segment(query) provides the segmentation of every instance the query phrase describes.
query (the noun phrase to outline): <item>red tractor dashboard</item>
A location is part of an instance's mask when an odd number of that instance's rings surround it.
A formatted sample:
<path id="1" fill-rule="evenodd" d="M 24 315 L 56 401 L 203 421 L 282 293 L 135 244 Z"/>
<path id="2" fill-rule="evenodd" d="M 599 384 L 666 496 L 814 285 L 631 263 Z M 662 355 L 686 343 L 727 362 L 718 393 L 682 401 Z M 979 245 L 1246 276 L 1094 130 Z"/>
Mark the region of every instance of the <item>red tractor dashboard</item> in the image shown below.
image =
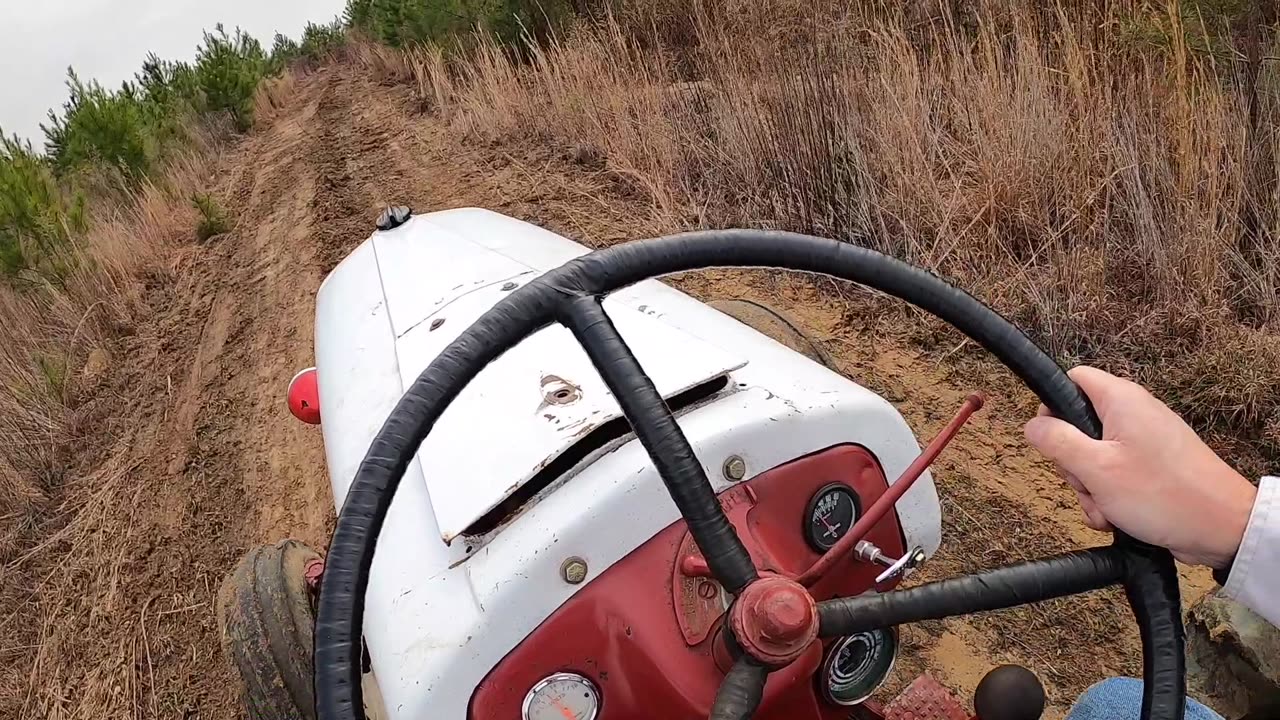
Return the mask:
<path id="1" fill-rule="evenodd" d="M 469 716 L 475 720 L 520 717 L 532 689 L 545 678 L 563 677 L 569 692 L 594 693 L 600 720 L 706 717 L 729 662 L 719 630 L 729 599 L 709 573 L 682 520 L 669 526 L 579 591 L 490 672 L 473 695 Z M 860 445 L 842 445 L 781 465 L 719 495 L 720 503 L 760 571 L 795 578 L 820 558 L 817 548 L 828 547 L 849 531 L 858 514 L 886 493 L 888 482 L 876 458 Z M 781 720 L 801 717 L 847 719 L 850 707 L 831 700 L 828 684 L 843 671 L 829 656 L 844 638 L 811 643 L 798 661 L 771 675 L 756 717 L 760 720 Z M 809 587 L 815 599 L 854 596 L 873 589 L 883 569 L 849 552 Z M 887 555 L 900 556 L 906 551 L 895 513 L 889 513 L 864 537 Z M 567 704 L 565 717 L 575 717 Z"/>

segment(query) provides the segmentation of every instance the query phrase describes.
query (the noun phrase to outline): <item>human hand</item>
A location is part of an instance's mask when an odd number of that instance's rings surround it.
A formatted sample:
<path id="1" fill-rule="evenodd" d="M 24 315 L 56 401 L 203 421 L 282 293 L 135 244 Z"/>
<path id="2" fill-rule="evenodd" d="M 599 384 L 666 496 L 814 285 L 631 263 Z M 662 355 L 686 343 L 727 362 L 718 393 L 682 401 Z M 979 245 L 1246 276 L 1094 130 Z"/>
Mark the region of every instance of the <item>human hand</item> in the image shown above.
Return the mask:
<path id="1" fill-rule="evenodd" d="M 1254 503 L 1256 488 L 1217 456 L 1180 417 L 1141 386 L 1092 367 L 1079 366 L 1068 373 L 1094 404 L 1103 426 L 1103 440 L 1093 440 L 1065 421 L 1049 416 L 1045 408 L 1024 427 L 1028 442 L 1053 462 L 1077 493 L 1089 526 L 1099 530 L 1119 528 L 1139 540 L 1169 549 L 1180 562 L 1223 568 L 1229 565 L 1241 542 Z"/>

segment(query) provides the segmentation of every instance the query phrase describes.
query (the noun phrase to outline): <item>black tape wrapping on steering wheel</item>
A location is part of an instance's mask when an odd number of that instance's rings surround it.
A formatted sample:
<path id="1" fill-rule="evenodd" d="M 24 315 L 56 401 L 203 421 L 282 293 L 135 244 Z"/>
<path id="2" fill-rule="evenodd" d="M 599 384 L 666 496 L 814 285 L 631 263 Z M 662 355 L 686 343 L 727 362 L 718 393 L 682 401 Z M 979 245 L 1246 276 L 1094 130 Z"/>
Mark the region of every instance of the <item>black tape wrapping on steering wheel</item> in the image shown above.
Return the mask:
<path id="1" fill-rule="evenodd" d="M 1151 607 L 1147 599 L 1177 591 L 1177 573 L 1168 574 L 1146 546 L 1134 546 L 1131 540 L 1120 539 L 1116 544 L 984 571 L 970 576 L 946 579 L 888 593 L 875 593 L 819 602 L 820 637 L 846 636 L 873 629 L 908 623 L 1013 607 L 1123 583 L 1140 628 L 1144 647 L 1144 672 L 1148 680 L 1144 689 L 1144 704 L 1152 705 L 1168 697 L 1185 697 L 1185 686 L 1162 682 L 1163 673 L 1150 665 L 1157 649 L 1151 639 L 1165 635 L 1182 638 L 1184 630 L 1180 621 L 1168 626 L 1168 616 Z M 1183 655 L 1177 655 L 1177 677 L 1184 677 Z M 1162 586 L 1149 588 L 1144 585 L 1159 577 Z"/>
<path id="2" fill-rule="evenodd" d="M 724 513 L 699 461 L 659 392 L 644 371 L 596 297 L 583 296 L 562 305 L 559 320 L 571 330 L 606 383 L 656 467 L 687 524 L 691 535 L 702 552 L 712 573 L 731 594 L 736 594 L 759 576 L 749 554 Z"/>
<path id="3" fill-rule="evenodd" d="M 460 335 L 407 390 L 375 438 L 345 498 L 329 550 L 318 610 L 315 650 L 317 714 L 321 720 L 363 718 L 361 682 L 361 626 L 370 569 L 377 540 L 395 490 L 419 446 L 447 406 L 481 369 L 533 332 L 552 322 L 561 303 L 584 295 L 599 296 L 646 279 L 672 273 L 721 266 L 773 267 L 824 274 L 865 285 L 910 302 L 944 320 L 993 353 L 1057 415 L 1097 439 L 1102 426 L 1085 396 L 1049 357 L 1002 317 L 967 294 L 924 271 L 874 251 L 846 243 L 790 233 L 758 231 L 708 231 L 619 245 L 578 258 L 513 292 Z M 1182 624 L 1176 572 L 1169 552 L 1141 545 L 1121 535 L 1116 541 L 1125 558 L 1125 588 L 1142 633 L 1147 680 L 1142 717 L 1147 720 L 1181 720 L 1185 703 Z"/>
<path id="4" fill-rule="evenodd" d="M 874 629 L 896 626 L 900 624 L 1014 607 L 1110 586 L 1123 581 L 1126 575 L 1125 549 L 1113 546 L 1084 550 L 983 571 L 972 575 L 941 580 L 906 589 L 885 593 L 870 593 L 818 603 L 820 627 L 819 634 L 823 637 L 847 636 Z"/>
<path id="5" fill-rule="evenodd" d="M 738 659 L 726 675 L 719 688 L 708 720 L 750 720 L 762 700 L 768 669 L 747 658 L 743 657 Z"/>
<path id="6" fill-rule="evenodd" d="M 1182 619 L 1177 570 L 1169 551 L 1135 541 L 1122 533 L 1117 533 L 1117 545 L 1125 550 L 1125 591 L 1139 627 L 1143 647 L 1144 679 L 1143 718 L 1184 718 L 1186 703 L 1185 631 Z"/>

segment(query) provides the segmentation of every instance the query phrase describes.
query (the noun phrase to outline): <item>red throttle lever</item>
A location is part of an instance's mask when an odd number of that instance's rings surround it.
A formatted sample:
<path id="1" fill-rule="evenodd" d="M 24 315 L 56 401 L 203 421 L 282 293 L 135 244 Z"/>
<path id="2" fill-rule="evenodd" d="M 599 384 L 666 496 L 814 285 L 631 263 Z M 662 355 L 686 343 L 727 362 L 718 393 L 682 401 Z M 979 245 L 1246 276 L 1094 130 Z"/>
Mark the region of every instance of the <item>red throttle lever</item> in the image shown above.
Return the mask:
<path id="1" fill-rule="evenodd" d="M 984 396 L 975 392 L 967 398 L 955 416 L 929 444 L 921 454 L 854 524 L 852 528 L 808 569 L 795 580 L 805 586 L 811 585 L 824 575 L 839 559 L 851 553 L 857 544 L 894 506 L 936 459 L 972 415 L 984 405 Z"/>
<path id="2" fill-rule="evenodd" d="M 921 454 L 854 524 L 846 534 L 795 580 L 802 585 L 809 586 L 818 580 L 842 557 L 853 552 L 869 531 L 895 506 L 897 502 L 924 473 L 956 435 L 970 417 L 984 405 L 985 399 L 979 392 L 968 396 L 953 418 L 929 444 Z M 680 572 L 687 577 L 713 577 L 705 560 L 699 555 L 688 555 L 681 561 Z M 878 561 L 879 549 L 870 545 L 865 552 L 857 552 L 858 556 L 869 562 Z M 916 560 L 910 551 L 896 562 L 903 564 Z M 892 567 L 880 577 L 892 576 L 897 568 Z"/>

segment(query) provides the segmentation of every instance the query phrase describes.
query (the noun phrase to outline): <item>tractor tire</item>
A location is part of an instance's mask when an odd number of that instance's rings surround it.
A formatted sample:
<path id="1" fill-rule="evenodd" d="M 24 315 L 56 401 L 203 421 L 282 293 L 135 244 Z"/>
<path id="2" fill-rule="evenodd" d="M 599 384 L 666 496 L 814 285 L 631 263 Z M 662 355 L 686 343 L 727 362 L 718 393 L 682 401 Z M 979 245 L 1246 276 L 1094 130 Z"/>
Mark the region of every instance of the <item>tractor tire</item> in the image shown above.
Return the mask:
<path id="1" fill-rule="evenodd" d="M 321 556 L 297 540 L 286 540 L 276 544 L 254 548 L 245 555 L 220 587 L 217 604 L 224 652 L 241 680 L 241 694 L 246 715 L 255 720 L 312 720 L 316 717 L 313 685 L 314 611 L 311 594 L 305 581 L 304 570 L 309 562 Z"/>
<path id="2" fill-rule="evenodd" d="M 797 324 L 780 311 L 761 303 L 745 299 L 726 299 L 712 301 L 708 304 L 713 308 L 728 315 L 789 348 L 830 369 L 838 372 L 830 357 L 821 346 L 806 335 Z"/>

